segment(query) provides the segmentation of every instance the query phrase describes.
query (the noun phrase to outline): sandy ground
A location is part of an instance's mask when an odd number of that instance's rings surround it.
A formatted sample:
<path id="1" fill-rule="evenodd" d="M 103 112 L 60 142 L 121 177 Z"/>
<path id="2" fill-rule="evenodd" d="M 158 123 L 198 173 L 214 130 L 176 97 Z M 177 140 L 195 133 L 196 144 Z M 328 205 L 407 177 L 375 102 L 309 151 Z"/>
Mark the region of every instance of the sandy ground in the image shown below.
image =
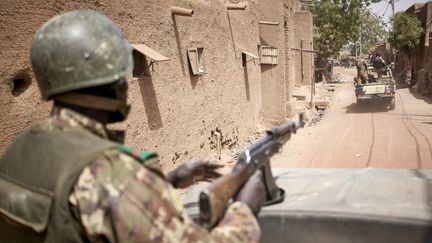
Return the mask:
<path id="1" fill-rule="evenodd" d="M 278 167 L 359 168 L 366 167 L 395 168 L 432 168 L 432 99 L 411 92 L 408 88 L 398 87 L 396 98 L 396 110 L 387 110 L 386 104 L 372 103 L 362 107 L 357 107 L 353 85 L 350 81 L 341 85 L 336 91 L 330 108 L 326 113 L 323 120 L 316 125 L 302 129 L 285 145 L 281 153 L 272 158 L 272 166 Z M 356 73 L 355 69 L 339 69 L 334 70 L 351 81 Z"/>

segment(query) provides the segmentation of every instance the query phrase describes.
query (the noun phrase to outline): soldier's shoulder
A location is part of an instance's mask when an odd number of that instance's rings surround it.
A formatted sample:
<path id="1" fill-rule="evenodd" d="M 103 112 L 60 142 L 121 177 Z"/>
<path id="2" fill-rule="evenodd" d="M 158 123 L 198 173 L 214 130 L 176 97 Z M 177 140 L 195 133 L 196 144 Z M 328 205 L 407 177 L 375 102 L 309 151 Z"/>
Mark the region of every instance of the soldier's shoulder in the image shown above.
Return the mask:
<path id="1" fill-rule="evenodd" d="M 103 198 L 107 195 L 99 195 L 100 192 L 109 191 L 112 197 L 120 195 L 122 191 L 127 189 L 127 185 L 132 184 L 138 184 L 158 187 L 155 185 L 150 183 L 150 181 L 154 182 L 156 177 L 162 179 L 160 183 L 165 183 L 165 180 L 163 176 L 161 177 L 152 169 L 139 163 L 135 157 L 121 151 L 116 146 L 105 151 L 97 156 L 83 169 L 75 186 L 75 193 L 87 196 L 90 194 L 95 194 L 94 196 L 89 198 Z M 159 185 L 161 191 L 163 189 L 163 185 Z M 85 200 L 82 198 L 78 198 L 78 201 Z M 142 179 L 146 177 L 146 181 Z M 144 192 L 144 189 L 140 189 Z"/>
<path id="2" fill-rule="evenodd" d="M 144 167 L 164 178 L 164 174 L 158 158 L 157 154 L 152 152 L 136 150 L 130 147 L 120 145 L 116 145 L 104 151 L 93 159 L 92 160 L 87 167 L 91 170 L 93 175 L 100 175 L 101 178 L 110 177 L 114 177 L 118 179 L 121 177 L 125 178 L 132 176 Z"/>
<path id="3" fill-rule="evenodd" d="M 151 171 L 156 174 L 163 178 L 165 178 L 165 177 L 162 166 L 159 160 L 157 153 L 149 151 L 139 150 L 135 149 L 131 147 L 125 146 L 121 145 L 123 146 L 117 146 L 115 149 L 121 153 L 125 155 L 129 156 L 137 161 L 137 162 Z"/>
<path id="4" fill-rule="evenodd" d="M 157 154 L 154 152 L 136 149 L 135 148 L 123 145 L 114 146 L 116 147 L 114 148 L 119 152 L 127 155 L 132 157 L 142 164 L 146 163 L 145 162 L 157 157 Z"/>

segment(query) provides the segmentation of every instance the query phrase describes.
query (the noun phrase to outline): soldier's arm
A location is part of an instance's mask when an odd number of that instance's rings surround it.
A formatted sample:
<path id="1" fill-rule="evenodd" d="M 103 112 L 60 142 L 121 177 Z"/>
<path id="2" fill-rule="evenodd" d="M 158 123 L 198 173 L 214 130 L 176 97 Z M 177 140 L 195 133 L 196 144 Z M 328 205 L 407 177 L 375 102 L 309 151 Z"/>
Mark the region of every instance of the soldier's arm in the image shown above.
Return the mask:
<path id="1" fill-rule="evenodd" d="M 71 195 L 71 204 L 78 209 L 82 223 L 91 241 L 97 241 L 103 238 L 111 242 L 237 242 L 258 242 L 260 235 L 260 230 L 255 218 L 247 206 L 239 202 L 232 204 L 219 225 L 210 232 L 194 223 L 187 215 L 180 201 L 174 193 L 170 184 L 162 177 L 137 163 L 133 158 L 115 151 L 107 151 L 104 155 L 92 162 L 82 173 Z"/>

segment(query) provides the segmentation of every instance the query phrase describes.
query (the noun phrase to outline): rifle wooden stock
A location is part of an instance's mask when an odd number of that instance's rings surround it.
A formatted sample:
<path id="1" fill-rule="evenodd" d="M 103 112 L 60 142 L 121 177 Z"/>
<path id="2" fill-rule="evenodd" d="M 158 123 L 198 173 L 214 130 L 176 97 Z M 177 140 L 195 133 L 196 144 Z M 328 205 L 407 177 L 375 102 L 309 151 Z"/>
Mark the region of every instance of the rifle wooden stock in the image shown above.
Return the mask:
<path id="1" fill-rule="evenodd" d="M 241 170 L 225 175 L 218 179 L 206 190 L 205 190 L 200 193 L 199 205 L 201 213 L 201 218 L 203 226 L 209 229 L 216 225 L 225 213 L 225 209 L 231 199 L 236 195 L 239 190 L 247 180 L 249 176 L 246 169 Z"/>

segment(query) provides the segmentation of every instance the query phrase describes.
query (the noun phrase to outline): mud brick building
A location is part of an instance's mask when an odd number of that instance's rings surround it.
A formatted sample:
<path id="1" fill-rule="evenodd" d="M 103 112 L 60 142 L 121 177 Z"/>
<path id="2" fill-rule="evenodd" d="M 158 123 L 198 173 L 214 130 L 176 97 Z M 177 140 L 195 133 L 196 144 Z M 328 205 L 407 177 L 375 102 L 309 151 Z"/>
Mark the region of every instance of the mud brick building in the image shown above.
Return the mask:
<path id="1" fill-rule="evenodd" d="M 313 50 L 313 29 L 309 27 L 313 25 L 313 18 L 312 14 L 308 11 L 296 11 L 294 18 L 294 46 L 292 49 L 294 50 L 295 70 L 295 79 L 297 84 L 310 84 L 313 78 L 314 74 L 314 58 L 315 54 Z"/>
<path id="2" fill-rule="evenodd" d="M 378 43 L 374 50 L 370 53 L 370 57 L 374 57 L 376 54 L 380 54 L 381 58 L 382 57 L 386 64 L 390 64 L 393 60 L 392 61 L 392 56 L 390 43 L 386 42 L 380 42 L 382 43 Z"/>
<path id="3" fill-rule="evenodd" d="M 413 73 L 418 85 L 418 92 L 421 94 L 427 94 L 432 95 L 432 41 L 431 43 L 432 35 L 431 36 L 432 28 L 432 1 L 420 4 L 418 3 L 414 4 L 404 12 L 416 16 L 421 22 L 424 32 L 420 38 L 420 43 L 414 52 L 415 57 L 412 61 L 405 53 L 398 52 L 396 59 L 396 65 L 406 74 L 404 78 L 410 78 L 409 72 L 411 72 L 410 67 L 413 67 Z"/>
<path id="4" fill-rule="evenodd" d="M 421 22 L 424 32 L 420 39 L 420 43 L 415 51 L 415 59 L 413 60 L 414 74 L 417 81 L 418 87 L 418 92 L 421 94 L 425 94 L 429 93 L 429 82 L 432 82 L 429 77 L 432 73 L 432 60 L 431 37 L 430 33 L 432 30 L 431 21 L 432 22 L 432 1 L 422 4 L 414 4 L 404 12 L 415 15 Z"/>
<path id="5" fill-rule="evenodd" d="M 137 148 L 157 151 L 165 167 L 169 167 L 186 159 L 204 157 L 216 152 L 216 145 L 219 141 L 224 148 L 242 147 L 254 132 L 257 124 L 264 120 L 283 121 L 294 114 L 292 92 L 296 76 L 293 47 L 297 47 L 294 33 L 296 12 L 300 10 L 298 0 L 239 1 L 168 0 L 163 1 L 149 0 L 98 0 L 94 1 L 40 0 L 2 0 L 0 6 L 0 155 L 18 133 L 30 125 L 40 122 L 49 114 L 51 103 L 41 101 L 29 60 L 29 51 L 33 34 L 48 19 L 63 12 L 76 9 L 92 9 L 107 15 L 121 30 L 126 38 L 135 48 L 134 53 L 135 69 L 129 75 L 129 101 L 132 105 L 131 113 L 126 121 L 112 127 L 127 130 L 126 143 Z M 190 11 L 190 16 L 185 16 L 172 7 L 183 8 Z M 311 19 L 303 28 L 312 29 Z M 308 40 L 304 37 L 307 48 L 311 48 Z M 221 134 L 220 142 L 216 133 Z M 312 69 L 308 65 L 304 70 Z"/>

